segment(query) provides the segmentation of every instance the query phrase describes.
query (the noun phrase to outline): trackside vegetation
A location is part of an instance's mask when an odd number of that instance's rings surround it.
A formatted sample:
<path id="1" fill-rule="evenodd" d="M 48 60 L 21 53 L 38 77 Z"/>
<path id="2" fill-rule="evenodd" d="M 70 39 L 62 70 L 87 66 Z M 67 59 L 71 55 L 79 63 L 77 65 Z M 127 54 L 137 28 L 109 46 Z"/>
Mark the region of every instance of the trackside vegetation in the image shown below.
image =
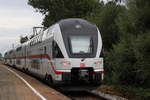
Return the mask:
<path id="1" fill-rule="evenodd" d="M 99 28 L 101 32 L 103 40 L 103 44 L 105 59 L 105 69 L 106 71 L 104 84 L 111 85 L 117 89 L 121 93 L 126 97 L 133 100 L 149 100 L 150 96 L 150 0 L 114 0 L 110 1 L 105 4 L 103 1 L 99 0 L 28 0 L 28 4 L 35 8 L 37 12 L 42 13 L 45 17 L 42 24 L 46 27 L 48 27 L 54 23 L 61 19 L 70 18 L 83 18 L 88 20 L 96 24 Z"/>

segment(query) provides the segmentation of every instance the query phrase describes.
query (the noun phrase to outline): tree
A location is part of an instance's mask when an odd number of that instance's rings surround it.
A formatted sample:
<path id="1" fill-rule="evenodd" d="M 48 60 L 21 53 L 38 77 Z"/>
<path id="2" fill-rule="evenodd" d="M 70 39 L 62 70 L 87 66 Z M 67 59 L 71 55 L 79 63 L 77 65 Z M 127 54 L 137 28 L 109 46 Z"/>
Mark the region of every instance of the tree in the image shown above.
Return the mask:
<path id="1" fill-rule="evenodd" d="M 0 57 L 1 59 L 2 55 L 0 52 Z"/>
<path id="2" fill-rule="evenodd" d="M 99 23 L 99 27 L 101 31 L 103 39 L 104 48 L 108 50 L 112 47 L 112 45 L 117 43 L 120 39 L 120 35 L 117 24 L 116 20 L 118 19 L 119 14 L 123 12 L 125 8 L 122 6 L 115 4 L 117 3 L 112 2 L 108 2 L 103 9 L 100 15 Z"/>
<path id="3" fill-rule="evenodd" d="M 150 28 L 150 1 L 148 0 L 127 0 L 127 5 L 129 9 L 128 12 L 129 19 L 133 22 L 131 23 L 133 27 L 134 30 L 136 31 L 134 32 L 140 34 L 145 32 L 149 30 Z"/>
<path id="4" fill-rule="evenodd" d="M 2 54 L 0 52 L 0 60 L 2 60 Z"/>
<path id="5" fill-rule="evenodd" d="M 149 31 L 150 27 L 150 18 L 149 20 L 150 16 L 150 1 L 148 0 L 126 0 L 127 2 L 127 7 L 128 9 L 124 12 L 126 13 L 123 13 L 119 16 L 118 23 L 117 23 L 119 27 L 119 30 L 122 35 L 130 34 L 138 36 L 136 35 L 141 34 L 142 34 L 148 31 Z"/>
<path id="6" fill-rule="evenodd" d="M 150 73 L 150 59 L 149 55 L 150 45 L 150 32 L 137 36 L 139 37 L 132 36 L 128 36 L 128 38 L 124 38 L 119 44 L 115 45 L 112 51 L 108 53 L 107 60 L 108 66 L 111 67 L 111 71 L 112 81 L 114 83 L 128 85 L 136 86 L 141 87 L 149 87 L 150 89 L 150 79 L 149 81 Z"/>
<path id="7" fill-rule="evenodd" d="M 75 17 L 80 18 L 85 16 L 89 14 L 99 7 L 99 0 L 28 0 L 28 4 L 34 7 L 36 10 L 37 11 L 43 14 L 44 16 L 45 14 L 45 17 L 43 21 L 43 25 L 46 27 L 47 27 L 60 20 L 61 19 L 69 18 L 73 18 Z"/>
<path id="8" fill-rule="evenodd" d="M 126 9 L 126 11 L 119 16 L 118 22 L 118 26 L 120 34 L 122 34 L 120 41 L 120 42 L 114 45 L 113 44 L 113 49 L 111 49 L 110 53 L 109 51 L 106 58 L 107 62 L 106 62 L 108 67 L 110 67 L 111 71 L 110 71 L 112 82 L 115 83 L 123 85 L 128 85 L 142 87 L 146 88 L 150 88 L 150 79 L 149 81 L 150 73 L 150 59 L 149 55 L 150 47 L 150 22 L 149 18 L 150 14 L 149 10 L 150 8 L 149 3 L 150 5 L 150 1 L 144 0 L 131 0 L 129 1 L 128 2 L 128 9 Z"/>
<path id="9" fill-rule="evenodd" d="M 137 70 L 135 73 L 135 82 L 144 87 L 149 87 L 150 89 L 150 78 L 149 80 L 150 74 L 150 30 L 149 32 L 143 33 L 143 34 L 138 36 L 134 43 L 134 50 L 135 56 L 137 60 L 135 66 Z"/>

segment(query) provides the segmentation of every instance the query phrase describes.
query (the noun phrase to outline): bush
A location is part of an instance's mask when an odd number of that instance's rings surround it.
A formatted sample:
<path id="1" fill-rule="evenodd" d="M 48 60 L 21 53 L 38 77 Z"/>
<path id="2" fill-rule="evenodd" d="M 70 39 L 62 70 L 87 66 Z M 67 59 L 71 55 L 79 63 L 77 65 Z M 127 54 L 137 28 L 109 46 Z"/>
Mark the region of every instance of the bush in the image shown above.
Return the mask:
<path id="1" fill-rule="evenodd" d="M 110 74 L 112 76 L 109 82 L 111 82 L 115 84 L 128 85 L 142 87 L 146 87 L 150 88 L 150 79 L 149 81 L 150 73 L 150 52 L 150 32 L 148 32 L 146 33 L 137 37 L 132 36 L 128 36 L 128 38 L 123 39 L 118 45 L 114 45 L 112 50 L 108 53 L 107 54 L 106 63 L 108 67 L 107 66 L 108 71 L 110 68 L 111 70 L 106 78 L 107 79 Z"/>
<path id="2" fill-rule="evenodd" d="M 133 100 L 149 100 L 150 96 L 150 89 L 147 89 L 139 87 L 138 87 L 124 86 L 116 86 L 116 88 L 119 92 L 120 90 L 120 94 L 121 92 L 125 97 L 130 99 Z"/>
<path id="3" fill-rule="evenodd" d="M 109 74 L 112 74 L 112 83 L 117 84 L 121 84 L 125 83 L 126 85 L 126 83 L 130 84 L 133 83 L 132 80 L 134 76 L 133 73 L 130 72 L 135 69 L 133 67 L 132 65 L 135 63 L 135 59 L 136 61 L 133 51 L 132 41 L 131 41 L 132 39 L 125 39 L 121 41 L 118 45 L 114 45 L 113 47 L 114 49 L 110 51 L 107 55 L 107 61 L 106 59 L 107 65 L 107 66 L 111 67 L 112 70 L 111 71 Z"/>
<path id="4" fill-rule="evenodd" d="M 137 60 L 135 65 L 134 65 L 136 69 L 135 77 L 135 81 L 140 85 L 142 85 L 142 87 L 149 87 L 150 89 L 150 78 L 149 80 L 150 74 L 150 32 L 148 32 L 142 35 L 139 35 L 137 39 L 135 40 L 134 45 L 134 52 Z"/>

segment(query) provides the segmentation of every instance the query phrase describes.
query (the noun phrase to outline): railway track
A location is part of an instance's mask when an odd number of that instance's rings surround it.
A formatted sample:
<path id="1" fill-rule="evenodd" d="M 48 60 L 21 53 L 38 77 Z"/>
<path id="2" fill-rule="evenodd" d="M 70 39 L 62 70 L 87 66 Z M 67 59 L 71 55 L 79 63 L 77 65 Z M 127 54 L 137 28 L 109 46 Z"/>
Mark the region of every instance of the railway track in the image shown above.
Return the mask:
<path id="1" fill-rule="evenodd" d="M 63 91 L 62 93 L 73 100 L 107 100 L 103 98 L 88 91 Z"/>

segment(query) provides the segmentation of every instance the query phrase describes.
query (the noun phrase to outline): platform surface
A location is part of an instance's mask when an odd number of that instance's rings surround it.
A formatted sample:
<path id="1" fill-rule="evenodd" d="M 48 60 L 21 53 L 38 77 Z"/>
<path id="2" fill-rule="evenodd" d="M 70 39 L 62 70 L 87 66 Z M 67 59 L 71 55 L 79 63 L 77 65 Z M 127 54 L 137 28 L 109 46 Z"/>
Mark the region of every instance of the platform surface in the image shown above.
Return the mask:
<path id="1" fill-rule="evenodd" d="M 40 82 L 34 78 L 30 76 L 25 74 L 25 73 L 20 72 L 15 69 L 9 67 L 4 65 L 0 62 L 0 100 L 41 100 L 41 98 L 34 93 L 24 82 L 13 73 L 6 69 L 8 69 L 8 68 L 12 70 L 22 77 L 32 86 L 43 96 L 48 100 L 68 100 L 70 99 L 66 97 L 60 93 L 56 91 L 48 86 Z"/>

